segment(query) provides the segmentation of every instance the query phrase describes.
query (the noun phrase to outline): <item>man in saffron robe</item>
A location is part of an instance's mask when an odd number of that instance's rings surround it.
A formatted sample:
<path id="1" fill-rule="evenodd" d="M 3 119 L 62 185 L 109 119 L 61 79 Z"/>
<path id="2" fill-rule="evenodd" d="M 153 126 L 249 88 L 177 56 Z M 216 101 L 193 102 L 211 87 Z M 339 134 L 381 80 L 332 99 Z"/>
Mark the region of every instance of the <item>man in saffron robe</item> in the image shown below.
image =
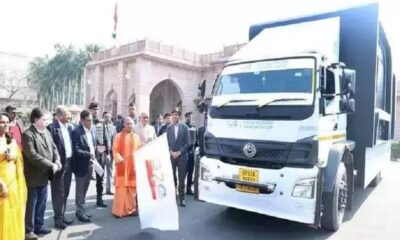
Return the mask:
<path id="1" fill-rule="evenodd" d="M 131 215 L 135 216 L 137 215 L 136 192 L 136 178 L 134 160 L 134 152 L 142 145 L 139 136 L 134 133 L 134 123 L 131 117 L 126 117 L 124 120 L 124 126 L 123 131 L 117 134 L 113 144 L 113 155 L 116 167 L 115 178 L 115 194 L 113 204 L 112 213 L 117 217 L 122 217 Z"/>

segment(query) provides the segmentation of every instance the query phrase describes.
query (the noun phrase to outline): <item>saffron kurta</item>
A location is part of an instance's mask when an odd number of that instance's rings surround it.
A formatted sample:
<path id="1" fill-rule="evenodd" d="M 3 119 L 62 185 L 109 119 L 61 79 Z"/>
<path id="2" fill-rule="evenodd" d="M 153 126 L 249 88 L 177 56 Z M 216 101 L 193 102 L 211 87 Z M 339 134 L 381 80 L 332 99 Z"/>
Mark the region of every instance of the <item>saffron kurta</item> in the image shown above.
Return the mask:
<path id="1" fill-rule="evenodd" d="M 8 188 L 8 196 L 5 198 L 0 198 L 0 239 L 9 240 L 20 240 L 25 238 L 25 227 L 24 222 L 26 201 L 27 197 L 27 191 L 23 168 L 23 161 L 21 152 L 14 139 L 11 144 L 7 145 L 5 137 L 0 137 L 0 180 Z M 15 160 L 7 161 L 5 151 L 9 151 L 11 156 L 16 158 Z"/>
<path id="2" fill-rule="evenodd" d="M 136 178 L 133 153 L 140 147 L 141 143 L 140 139 L 135 133 L 127 134 L 123 131 L 123 132 L 117 134 L 114 141 L 113 146 L 113 156 L 116 163 L 115 182 L 115 192 L 113 204 L 112 212 L 115 216 L 120 217 L 127 216 L 133 214 L 137 211 L 136 196 Z M 117 162 L 121 159 L 125 160 L 117 164 Z"/>

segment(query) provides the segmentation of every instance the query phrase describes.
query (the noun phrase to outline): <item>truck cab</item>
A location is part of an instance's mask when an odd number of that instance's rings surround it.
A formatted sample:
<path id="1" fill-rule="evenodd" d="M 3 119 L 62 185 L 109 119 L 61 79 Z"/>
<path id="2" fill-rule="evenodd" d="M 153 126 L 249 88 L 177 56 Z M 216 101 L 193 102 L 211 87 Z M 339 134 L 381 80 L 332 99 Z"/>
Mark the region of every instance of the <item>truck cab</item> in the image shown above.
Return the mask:
<path id="1" fill-rule="evenodd" d="M 376 61 L 378 44 L 370 51 L 372 55 L 356 56 L 358 49 L 354 31 L 349 31 L 359 24 L 372 25 L 359 20 L 355 22 L 350 20 L 361 15 L 376 17 L 377 4 L 358 8 L 308 17 L 257 25 L 250 28 L 251 41 L 228 62 L 215 81 L 207 107 L 207 125 L 204 140 L 204 150 L 206 154 L 199 162 L 198 198 L 204 201 L 322 227 L 328 230 L 337 230 L 342 222 L 345 210 L 351 208 L 355 183 L 359 182 L 365 187 L 379 174 L 383 162 L 390 158 L 390 133 L 392 129 L 392 104 L 380 109 L 373 100 L 364 101 L 366 95 L 376 88 Z M 384 81 L 384 101 L 393 101 L 393 87 L 390 74 Z M 386 132 L 387 137 L 376 140 L 362 138 L 362 131 Z M 371 57 L 374 65 L 369 66 L 360 60 Z M 317 42 L 313 32 L 323 33 Z M 355 123 L 354 119 L 360 120 L 365 114 L 365 122 Z M 356 84 L 356 76 L 361 75 L 363 79 Z M 380 26 L 376 25 L 375 38 Z M 200 96 L 204 98 L 204 85 Z M 391 48 L 384 47 L 387 54 Z M 382 43 L 386 38 L 381 33 Z M 364 32 L 371 39 L 371 33 Z M 369 97 L 375 99 L 377 93 Z M 368 124 L 371 129 L 364 129 Z"/>

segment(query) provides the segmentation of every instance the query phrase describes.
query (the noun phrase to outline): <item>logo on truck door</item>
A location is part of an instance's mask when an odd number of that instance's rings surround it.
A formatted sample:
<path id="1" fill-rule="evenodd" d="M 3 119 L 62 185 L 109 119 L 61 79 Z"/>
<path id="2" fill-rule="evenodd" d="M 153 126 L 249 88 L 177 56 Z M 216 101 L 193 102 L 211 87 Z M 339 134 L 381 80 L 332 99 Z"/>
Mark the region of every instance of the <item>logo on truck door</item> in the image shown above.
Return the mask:
<path id="1" fill-rule="evenodd" d="M 246 157 L 251 158 L 255 156 L 256 152 L 256 148 L 253 143 L 248 143 L 244 145 L 243 149 L 243 153 Z"/>

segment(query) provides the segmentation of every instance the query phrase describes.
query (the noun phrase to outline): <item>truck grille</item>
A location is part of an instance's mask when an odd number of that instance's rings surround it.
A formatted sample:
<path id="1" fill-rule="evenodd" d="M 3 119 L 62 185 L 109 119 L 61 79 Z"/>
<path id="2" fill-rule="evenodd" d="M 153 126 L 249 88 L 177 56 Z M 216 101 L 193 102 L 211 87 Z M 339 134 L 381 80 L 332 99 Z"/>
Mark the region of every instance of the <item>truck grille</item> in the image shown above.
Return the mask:
<path id="1" fill-rule="evenodd" d="M 242 159 L 263 161 L 267 161 L 279 163 L 283 163 L 287 160 L 289 153 L 290 148 L 292 144 L 290 143 L 274 143 L 262 141 L 250 141 L 256 148 L 256 154 L 251 158 L 245 157 L 243 150 L 244 145 L 250 142 L 245 140 L 223 139 L 219 138 L 217 140 L 219 148 L 220 154 L 223 157 L 233 158 L 238 159 Z"/>

